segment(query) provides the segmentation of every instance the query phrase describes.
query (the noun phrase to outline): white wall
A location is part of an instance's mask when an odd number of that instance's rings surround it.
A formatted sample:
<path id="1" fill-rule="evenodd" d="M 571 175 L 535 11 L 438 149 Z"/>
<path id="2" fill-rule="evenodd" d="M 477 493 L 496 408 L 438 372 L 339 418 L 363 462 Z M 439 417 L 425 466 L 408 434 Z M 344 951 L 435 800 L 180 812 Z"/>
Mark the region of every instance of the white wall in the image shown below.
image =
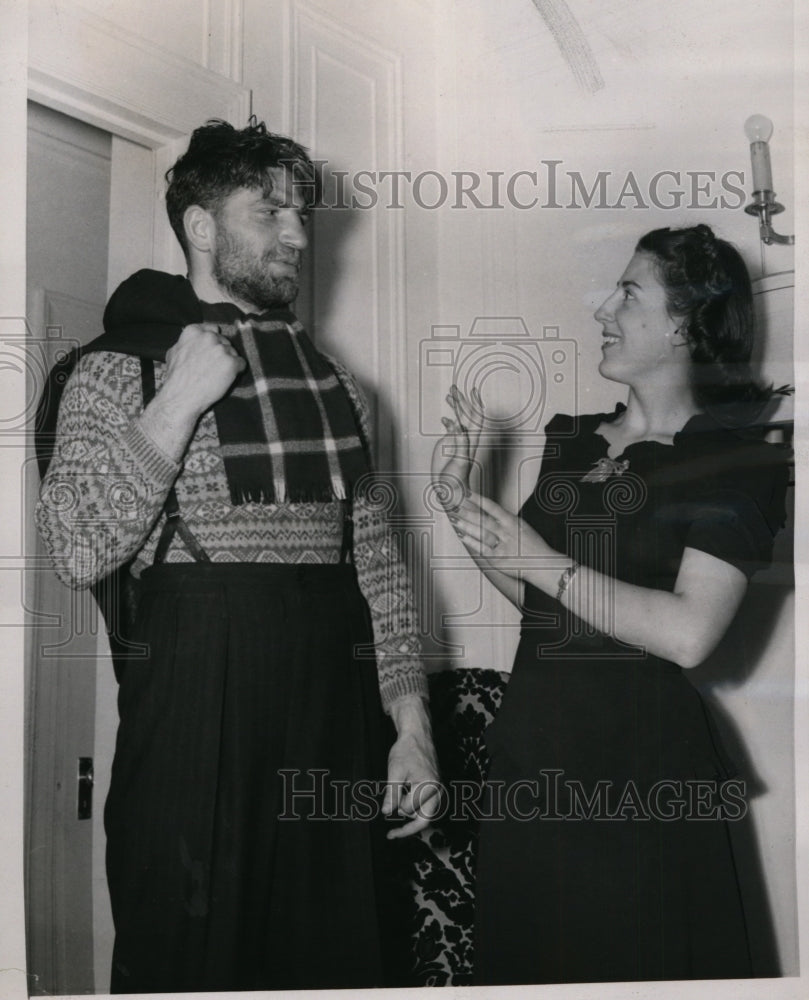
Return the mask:
<path id="1" fill-rule="evenodd" d="M 26 995 L 23 854 L 24 849 L 23 804 L 23 764 L 24 632 L 20 610 L 22 539 L 22 497 L 20 487 L 25 456 L 23 435 L 5 436 L 0 451 L 0 503 L 3 513 L 0 531 L 0 550 L 10 570 L 0 576 L 0 613 L 5 626 L 0 667 L 0 756 L 5 764 L 0 790 L 0 881 L 4 888 L 0 919 L 0 995 L 17 998 Z M 25 285 L 26 193 L 26 9 L 21 0 L 0 5 L 0 62 L 4 70 L 0 98 L 4 153 L 0 167 L 0 210 L 3 220 L 3 234 L 0 238 L 0 334 L 6 359 L 9 343 L 25 343 L 26 289 Z M 19 426 L 19 417 L 27 407 L 25 374 L 18 365 L 4 365 L 2 394 L 4 428 Z"/>
<path id="2" fill-rule="evenodd" d="M 182 58 L 235 80 L 240 81 L 243 44 L 243 33 L 241 27 L 242 0 L 129 0 L 72 0 L 72 3 Z"/>

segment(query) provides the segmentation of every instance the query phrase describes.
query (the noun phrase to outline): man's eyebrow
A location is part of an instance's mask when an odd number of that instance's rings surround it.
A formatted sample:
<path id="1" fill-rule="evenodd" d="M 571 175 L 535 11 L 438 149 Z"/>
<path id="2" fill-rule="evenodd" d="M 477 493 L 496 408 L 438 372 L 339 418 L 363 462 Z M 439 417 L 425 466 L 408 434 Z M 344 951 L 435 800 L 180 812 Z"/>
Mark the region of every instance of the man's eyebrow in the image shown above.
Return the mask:
<path id="1" fill-rule="evenodd" d="M 624 287 L 622 288 L 630 287 L 634 287 L 642 291 L 642 286 L 635 281 L 630 279 L 631 280 L 626 280 L 620 281 L 616 283 L 618 287 Z"/>
<path id="2" fill-rule="evenodd" d="M 274 192 L 260 198 L 260 203 L 268 204 L 274 207 L 292 208 L 298 210 L 299 214 L 308 214 L 309 210 L 308 206 L 303 205 L 299 206 L 287 200 L 283 192 Z"/>

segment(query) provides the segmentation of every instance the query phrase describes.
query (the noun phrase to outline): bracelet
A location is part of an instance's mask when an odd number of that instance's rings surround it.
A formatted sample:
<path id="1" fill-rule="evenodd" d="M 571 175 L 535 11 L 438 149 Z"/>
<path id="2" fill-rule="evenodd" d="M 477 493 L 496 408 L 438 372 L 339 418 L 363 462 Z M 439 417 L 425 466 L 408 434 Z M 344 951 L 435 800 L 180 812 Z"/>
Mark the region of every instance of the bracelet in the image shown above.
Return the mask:
<path id="1" fill-rule="evenodd" d="M 557 601 L 561 601 L 572 580 L 579 568 L 580 564 L 574 561 L 571 565 L 564 570 L 560 577 L 556 597 Z"/>

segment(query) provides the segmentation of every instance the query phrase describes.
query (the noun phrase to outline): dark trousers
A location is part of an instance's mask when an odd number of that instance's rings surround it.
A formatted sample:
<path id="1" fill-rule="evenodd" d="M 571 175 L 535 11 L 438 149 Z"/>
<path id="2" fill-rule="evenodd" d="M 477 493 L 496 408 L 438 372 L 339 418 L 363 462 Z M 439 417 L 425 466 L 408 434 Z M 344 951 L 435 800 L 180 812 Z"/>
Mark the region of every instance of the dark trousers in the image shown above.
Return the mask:
<path id="1" fill-rule="evenodd" d="M 120 722 L 110 791 L 106 806 L 107 870 L 116 933 L 112 979 L 113 992 L 154 992 L 380 986 L 386 983 L 385 962 L 396 941 L 389 930 L 391 866 L 375 791 L 384 778 L 391 728 L 380 707 L 375 660 L 356 656 L 356 646 L 372 643 L 368 610 L 351 566 L 174 564 L 145 571 L 134 639 L 148 646 L 148 656 L 128 663 L 119 692 Z"/>

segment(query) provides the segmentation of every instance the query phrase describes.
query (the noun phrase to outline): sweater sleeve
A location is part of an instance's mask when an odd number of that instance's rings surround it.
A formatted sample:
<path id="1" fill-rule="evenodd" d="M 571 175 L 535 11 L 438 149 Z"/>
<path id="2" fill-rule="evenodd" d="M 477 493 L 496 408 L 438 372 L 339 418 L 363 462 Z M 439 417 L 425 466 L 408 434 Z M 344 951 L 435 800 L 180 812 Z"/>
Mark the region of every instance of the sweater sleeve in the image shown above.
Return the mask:
<path id="1" fill-rule="evenodd" d="M 395 699 L 415 694 L 427 699 L 428 692 L 413 592 L 406 566 L 399 552 L 388 522 L 386 506 L 374 503 L 373 490 L 367 490 L 355 499 L 353 554 L 360 588 L 369 606 L 375 644 L 379 684 L 383 707 L 388 712 Z M 370 439 L 369 407 L 356 380 L 344 367 L 329 358 L 352 401 L 366 442 Z"/>
<path id="2" fill-rule="evenodd" d="M 60 579 L 69 586 L 82 590 L 104 577 L 137 553 L 161 512 L 167 494 L 181 467 L 161 451 L 141 429 L 136 419 L 142 408 L 139 360 L 124 355 L 100 352 L 85 356 L 73 372 L 65 388 L 60 405 L 54 455 L 41 487 L 34 519 Z"/>

